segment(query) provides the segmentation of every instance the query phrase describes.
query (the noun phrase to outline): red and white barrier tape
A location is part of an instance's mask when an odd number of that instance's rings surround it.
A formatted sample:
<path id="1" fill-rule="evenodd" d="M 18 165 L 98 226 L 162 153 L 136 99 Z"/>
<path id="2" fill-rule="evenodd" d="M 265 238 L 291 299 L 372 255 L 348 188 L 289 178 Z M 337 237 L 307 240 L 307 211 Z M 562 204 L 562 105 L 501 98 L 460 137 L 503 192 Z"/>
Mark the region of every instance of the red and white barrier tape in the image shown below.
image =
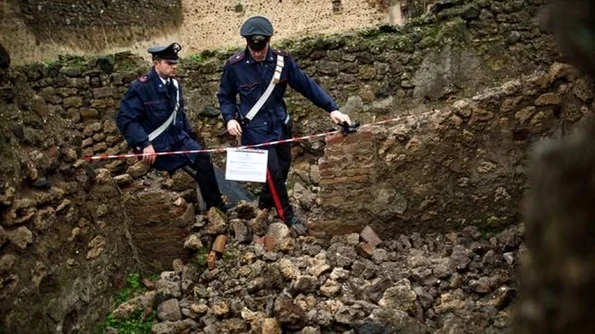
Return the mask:
<path id="1" fill-rule="evenodd" d="M 189 150 L 175 151 L 161 152 L 157 152 L 153 155 L 160 156 L 188 154 L 205 153 L 219 153 L 226 152 L 227 149 L 247 149 L 268 146 L 285 143 L 302 141 L 321 137 L 325 137 L 340 133 L 340 130 L 328 132 L 286 139 L 258 144 L 233 147 L 224 147 L 211 149 Z M 114 159 L 123 159 L 137 157 L 141 157 L 147 154 L 142 153 L 128 153 L 130 154 L 109 155 L 85 156 L 84 159 L 88 161 Z M 436 112 L 434 111 L 430 112 L 422 113 L 411 115 L 406 115 L 394 118 L 362 125 L 360 128 L 362 128 L 370 126 L 396 122 L 413 117 L 417 118 L 429 115 Z"/>

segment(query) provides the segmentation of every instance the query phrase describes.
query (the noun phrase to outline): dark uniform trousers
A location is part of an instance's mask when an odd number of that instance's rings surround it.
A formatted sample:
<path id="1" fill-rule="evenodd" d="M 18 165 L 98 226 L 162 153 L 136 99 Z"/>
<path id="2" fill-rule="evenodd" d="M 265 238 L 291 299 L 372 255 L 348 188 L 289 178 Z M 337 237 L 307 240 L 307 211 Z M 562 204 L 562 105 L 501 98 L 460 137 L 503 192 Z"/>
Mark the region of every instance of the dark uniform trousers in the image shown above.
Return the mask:
<path id="1" fill-rule="evenodd" d="M 207 208 L 214 207 L 223 208 L 224 204 L 222 200 L 222 195 L 218 186 L 214 169 L 211 159 L 210 154 L 206 153 L 198 153 L 194 163 L 190 164 L 190 167 L 196 171 L 195 180 L 200 188 L 201 194 L 206 204 Z"/>
<path id="2" fill-rule="evenodd" d="M 267 147 L 268 153 L 268 162 L 266 179 L 267 183 L 263 185 L 261 195 L 259 201 L 259 208 L 270 208 L 274 206 L 279 216 L 283 221 L 287 222 L 294 217 L 293 209 L 290 204 L 286 186 L 286 182 L 290 168 L 291 162 L 291 143 L 284 143 Z"/>
<path id="3" fill-rule="evenodd" d="M 208 208 L 215 207 L 223 208 L 224 204 L 221 198 L 221 194 L 213 166 L 213 162 L 209 153 L 197 153 L 195 156 L 194 163 L 190 158 L 188 166 L 195 171 L 194 179 L 198 185 L 201 194 Z M 167 94 L 169 99 L 175 99 L 176 91 L 170 80 L 167 85 Z M 192 140 L 197 141 L 196 135 L 191 133 Z M 167 159 L 170 157 L 164 156 L 156 158 L 163 158 Z M 184 149 L 188 149 L 185 146 Z"/>
<path id="4" fill-rule="evenodd" d="M 181 168 L 187 165 L 195 171 L 195 180 L 199 187 L 202 196 L 208 208 L 214 207 L 223 208 L 224 204 L 222 199 L 222 195 L 218 186 L 215 173 L 210 154 L 208 153 L 199 153 L 195 155 L 194 163 L 191 159 L 184 157 L 183 160 L 190 160 L 181 164 Z M 175 101 L 176 90 L 170 80 L 166 85 L 168 98 Z M 175 165 L 175 158 L 164 156 L 158 158 L 168 159 L 173 160 L 168 165 Z M 197 141 L 195 134 L 191 133 L 192 140 Z M 184 146 L 180 149 L 190 149 Z"/>

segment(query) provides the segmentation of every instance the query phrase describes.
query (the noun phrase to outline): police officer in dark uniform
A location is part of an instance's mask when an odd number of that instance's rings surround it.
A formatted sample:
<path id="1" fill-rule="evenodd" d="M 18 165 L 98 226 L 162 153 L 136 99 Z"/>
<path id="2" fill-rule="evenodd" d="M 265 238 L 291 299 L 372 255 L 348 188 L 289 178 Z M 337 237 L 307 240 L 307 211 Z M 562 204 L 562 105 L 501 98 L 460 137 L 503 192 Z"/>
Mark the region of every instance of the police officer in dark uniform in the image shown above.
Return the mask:
<path id="1" fill-rule="evenodd" d="M 189 123 L 185 113 L 185 104 L 180 84 L 175 78 L 178 60 L 181 47 L 177 42 L 167 46 L 152 47 L 147 50 L 152 56 L 153 65 L 150 72 L 134 81 L 123 98 L 116 119 L 117 126 L 133 149 L 144 154 L 142 160 L 152 165 L 157 169 L 172 173 L 179 168 L 190 166 L 196 171 L 196 180 L 208 208 L 217 207 L 223 210 L 227 209 L 218 186 L 210 156 L 206 153 L 156 156 L 155 152 L 162 152 L 186 150 L 198 150 L 202 147 L 197 142 L 197 136 Z"/>
<path id="2" fill-rule="evenodd" d="M 220 84 L 218 97 L 223 118 L 231 135 L 240 136 L 243 145 L 256 144 L 283 139 L 291 138 L 291 121 L 283 98 L 288 85 L 318 106 L 328 112 L 334 123 L 342 124 L 351 122 L 348 116 L 339 111 L 336 103 L 324 90 L 302 71 L 287 53 L 269 47 L 270 40 L 273 35 L 273 26 L 269 20 L 261 16 L 255 16 L 248 19 L 241 27 L 240 34 L 248 41 L 245 50 L 234 55 L 226 62 Z M 259 203 L 259 209 L 268 209 L 274 206 L 281 219 L 292 228 L 293 232 L 299 235 L 307 233 L 307 227 L 295 216 L 289 201 L 286 186 L 286 182 L 291 162 L 290 143 L 265 147 L 268 151 L 267 182 L 263 187 Z M 268 97 L 266 91 L 272 89 Z M 236 101 L 239 94 L 239 103 Z"/>

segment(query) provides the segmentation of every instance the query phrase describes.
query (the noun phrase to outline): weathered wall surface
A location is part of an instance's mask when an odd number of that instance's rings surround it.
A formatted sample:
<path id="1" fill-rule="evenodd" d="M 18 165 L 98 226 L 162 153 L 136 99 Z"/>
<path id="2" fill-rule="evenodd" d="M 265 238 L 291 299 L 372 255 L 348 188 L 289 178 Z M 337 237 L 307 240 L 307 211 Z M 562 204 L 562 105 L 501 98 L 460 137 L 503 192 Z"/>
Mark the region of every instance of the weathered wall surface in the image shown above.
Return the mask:
<path id="1" fill-rule="evenodd" d="M 523 256 L 522 301 L 517 310 L 514 333 L 589 333 L 595 331 L 595 321 L 590 311 L 595 305 L 595 261 L 593 249 L 595 211 L 591 201 L 595 196 L 593 177 L 595 173 L 595 151 L 592 144 L 595 139 L 595 125 L 592 116 L 585 126 L 569 136 L 556 140 L 547 140 L 534 148 L 529 172 L 531 189 L 526 212 L 526 235 L 527 253 Z M 595 50 L 582 46 L 594 44 L 586 41 L 594 38 L 595 24 L 595 7 L 592 1 L 552 1 L 547 18 L 556 36 L 557 44 L 570 61 L 592 79 L 595 74 Z"/>
<path id="2" fill-rule="evenodd" d="M 124 49 L 129 49 L 144 56 L 148 45 L 177 41 L 182 44 L 187 55 L 203 50 L 236 47 L 243 44 L 238 31 L 242 23 L 251 15 L 265 15 L 274 21 L 277 39 L 294 38 L 322 34 L 341 32 L 384 24 L 395 24 L 403 22 L 399 1 L 345 0 L 292 0 L 271 2 L 263 0 L 228 0 L 224 1 L 210 0 L 201 1 L 187 0 L 164 1 L 146 0 L 120 0 L 97 2 L 77 0 L 3 0 L 0 4 L 0 42 L 8 48 L 17 63 L 44 59 L 61 54 L 74 54 L 112 52 Z"/>
<path id="3" fill-rule="evenodd" d="M 119 100 L 131 81 L 147 70 L 147 65 L 127 54 L 117 54 L 104 58 L 81 58 L 71 57 L 11 69 L 0 76 L 1 160 L 0 214 L 2 218 L 0 256 L 2 263 L 2 319 L 12 330 L 28 322 L 41 330 L 63 328 L 72 331 L 76 325 L 87 326 L 101 315 L 91 312 L 110 303 L 104 293 L 114 289 L 113 281 L 134 267 L 127 229 L 134 231 L 119 193 L 131 179 L 145 176 L 133 159 L 108 161 L 93 164 L 93 169 L 106 168 L 97 174 L 106 189 L 95 191 L 94 172 L 84 170 L 83 155 L 126 153 L 128 149 L 116 129 L 113 121 Z M 474 96 L 480 90 L 540 69 L 547 69 L 557 56 L 549 38 L 531 20 L 542 1 L 523 2 L 510 1 L 477 1 L 446 9 L 397 31 L 375 30 L 343 36 L 304 39 L 285 44 L 305 70 L 316 78 L 350 113 L 355 120 L 369 122 L 375 118 L 390 118 L 408 110 L 414 113 L 449 104 L 461 98 Z M 234 140 L 226 135 L 218 113 L 215 97 L 221 68 L 231 53 L 221 52 L 184 60 L 182 80 L 187 94 L 189 116 L 207 146 L 229 146 Z M 296 163 L 291 178 L 292 193 L 297 194 L 310 184 L 319 184 L 316 162 L 323 154 L 324 142 L 303 142 L 295 146 Z M 501 126 L 487 120 L 470 126 L 468 122 L 443 124 L 445 137 L 469 146 L 465 152 L 471 155 L 471 148 L 477 148 L 479 157 L 489 162 L 507 163 L 480 151 L 495 147 L 496 143 L 484 141 L 482 126 Z M 436 135 L 424 133 L 424 127 L 408 133 L 445 160 L 431 160 L 435 167 L 421 176 L 412 171 L 408 180 L 436 180 L 424 190 L 454 188 L 451 178 L 442 177 L 452 150 L 451 146 L 429 142 Z M 296 122 L 296 136 L 329 129 L 328 117 L 300 97 L 291 93 L 287 101 Z M 536 138 L 530 130 L 540 124 L 551 125 L 551 114 L 558 109 L 555 104 L 527 113 L 528 130 L 518 131 L 525 144 Z M 471 112 L 473 120 L 484 112 L 492 120 L 499 119 L 499 106 L 481 106 L 482 113 Z M 448 209 L 459 217 L 475 217 L 475 207 L 465 206 Z M 411 137 L 406 148 L 397 140 L 384 153 L 400 152 L 414 147 Z M 509 113 L 536 102 L 528 96 L 511 104 Z M 495 182 L 479 183 L 474 191 L 493 195 Z M 419 169 L 429 152 L 423 148 L 414 162 L 403 165 Z M 557 82 L 550 89 L 559 89 L 561 94 L 579 84 Z M 64 292 L 76 282 L 83 292 L 84 299 Z M 43 231 L 46 216 L 55 217 L 59 223 L 51 224 L 51 233 Z M 300 199 L 300 210 L 312 210 L 310 196 Z M 476 138 L 460 137 L 462 129 L 468 129 Z M 406 199 L 415 204 L 428 193 L 420 193 L 419 197 Z M 585 95 L 584 106 L 590 109 L 591 96 Z M 120 188 L 112 187 L 111 175 L 120 183 Z M 46 305 L 52 305 L 52 313 L 44 317 Z M 57 279 L 33 279 L 34 275 L 53 277 Z M 48 282 L 31 288 L 30 281 Z M 100 197 L 89 198 L 90 191 Z M 384 163 L 386 155 L 376 160 Z M 37 275 L 31 268 L 40 268 Z M 468 168 L 477 168 L 470 162 Z"/>
<path id="4" fill-rule="evenodd" d="M 100 320 L 106 307 L 111 307 L 118 284 L 129 271 L 140 270 L 130 243 L 127 221 L 119 201 L 119 189 L 106 170 L 95 172 L 77 160 L 77 151 L 82 139 L 73 123 L 62 118 L 49 116 L 46 102 L 34 92 L 28 77 L 22 71 L 0 74 L 0 167 L 2 171 L 0 177 L 0 312 L 1 318 L 0 333 L 91 332 L 89 325 Z"/>
<path id="5" fill-rule="evenodd" d="M 479 1 L 449 8 L 410 24 L 396 32 L 379 30 L 350 35 L 309 38 L 279 45 L 280 48 L 291 50 L 301 67 L 324 87 L 355 120 L 365 123 L 398 115 L 408 110 L 414 113 L 432 108 L 448 101 L 453 102 L 459 97 L 471 97 L 485 88 L 497 86 L 511 78 L 541 69 L 546 70 L 558 55 L 550 37 L 542 32 L 533 20 L 540 5 L 516 1 L 488 2 Z M 219 72 L 230 53 L 218 53 L 199 62 L 189 58 L 182 64 L 186 72 L 183 76 L 190 117 L 209 146 L 227 145 L 231 142 L 227 136 L 222 136 L 225 130 L 218 114 L 216 97 L 219 81 Z M 290 92 L 286 100 L 295 123 L 295 136 L 329 130 L 328 116 L 296 93 Z M 323 141 L 303 142 L 295 149 L 313 162 L 322 154 Z"/>
<path id="6" fill-rule="evenodd" d="M 180 0 L 169 1 L 143 0 L 124 1 L 120 0 L 105 1 L 53 0 L 46 1 L 32 0 L 23 1 L 17 0 L 2 0 L 0 4 L 0 41 L 8 50 L 17 64 L 26 62 L 44 60 L 55 57 L 60 54 L 70 54 L 93 53 L 135 45 L 139 41 L 165 36 L 169 32 L 177 30 L 182 23 L 182 6 Z"/>
<path id="7" fill-rule="evenodd" d="M 157 184 L 150 192 L 150 180 L 143 181 L 140 189 L 133 187 L 123 194 L 122 189 L 129 184 L 127 178 L 114 178 L 108 169 L 94 168 L 81 159 L 81 148 L 95 140 L 94 149 L 122 141 L 112 121 L 94 122 L 84 126 L 80 120 L 96 116 L 97 110 L 115 103 L 105 97 L 110 87 L 90 88 L 101 84 L 101 70 L 85 72 L 86 77 L 68 65 L 61 68 L 35 67 L 0 73 L 0 209 L 0 333 L 90 333 L 113 305 L 115 296 L 130 271 L 149 273 L 171 267 L 173 259 L 187 257 L 184 241 L 194 221 L 194 207 L 174 192 L 160 189 Z M 146 174 L 148 167 L 133 165 L 128 172 L 137 177 Z M 78 118 L 73 118 L 72 108 L 81 105 L 83 100 L 93 106 L 77 112 Z M 54 104 L 58 102 L 71 110 L 66 113 L 57 112 Z M 74 95 L 80 88 L 91 89 L 92 95 Z M 150 203 L 153 211 L 142 208 Z M 195 195 L 188 193 L 185 197 L 192 199 Z M 179 189 L 174 182 L 171 187 Z"/>
<path id="8" fill-rule="evenodd" d="M 571 66 L 555 63 L 548 72 L 508 82 L 498 89 L 492 89 L 471 99 L 461 100 L 446 108 L 406 117 L 396 125 L 370 127 L 354 135 L 332 138 L 327 141 L 324 158 L 319 163 L 322 209 L 327 220 L 316 221 L 315 228 L 333 233 L 357 232 L 370 223 L 385 236 L 412 231 L 453 229 L 471 224 L 479 227 L 481 231 L 497 230 L 506 225 L 519 221 L 521 200 L 525 195 L 527 152 L 530 145 L 541 138 L 554 136 L 592 112 L 593 90 L 591 82 L 577 78 L 577 72 Z"/>
<path id="9" fill-rule="evenodd" d="M 537 12 L 538 6 L 511 1 L 488 4 L 482 1 L 450 8 L 397 31 L 376 30 L 358 34 L 305 39 L 280 45 L 290 50 L 304 70 L 318 80 L 355 120 L 366 123 L 376 118 L 388 118 L 408 110 L 427 110 L 423 105 L 436 106 L 459 97 L 472 96 L 486 87 L 491 87 L 521 74 L 547 68 L 557 56 L 549 36 L 541 32 L 531 19 Z M 45 102 L 51 115 L 58 115 L 75 122 L 84 134 L 81 153 L 85 155 L 126 152 L 127 148 L 114 128 L 113 120 L 119 100 L 130 82 L 146 70 L 148 66 L 124 53 L 105 58 L 93 59 L 66 58 L 61 62 L 27 66 L 27 72 L 39 98 Z M 218 111 L 216 98 L 221 68 L 230 53 L 204 53 L 201 59 L 191 58 L 183 59 L 181 79 L 185 88 L 188 115 L 207 146 L 227 145 L 233 142 L 225 133 Z M 313 133 L 328 129 L 330 124 L 326 115 L 300 96 L 291 92 L 286 100 L 296 124 L 295 135 Z M 323 143 L 301 143 L 295 153 L 314 157 L 322 155 Z M 125 161 L 115 161 L 106 166 L 113 171 L 124 171 Z M 94 123 L 100 123 L 102 135 L 83 129 Z"/>

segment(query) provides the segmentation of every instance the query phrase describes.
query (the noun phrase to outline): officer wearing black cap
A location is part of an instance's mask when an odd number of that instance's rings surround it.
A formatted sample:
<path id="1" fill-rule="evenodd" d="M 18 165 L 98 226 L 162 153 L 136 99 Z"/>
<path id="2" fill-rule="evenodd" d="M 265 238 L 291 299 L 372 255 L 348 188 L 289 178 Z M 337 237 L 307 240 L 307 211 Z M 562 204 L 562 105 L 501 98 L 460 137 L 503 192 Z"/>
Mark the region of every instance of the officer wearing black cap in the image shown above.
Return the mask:
<path id="1" fill-rule="evenodd" d="M 255 16 L 248 19 L 242 26 L 240 30 L 240 35 L 245 38 L 250 49 L 257 51 L 263 50 L 269 43 L 270 39 L 273 35 L 273 27 L 269 20 L 264 17 L 260 16 Z"/>
<path id="2" fill-rule="evenodd" d="M 317 84 L 300 69 L 291 57 L 285 52 L 270 48 L 269 43 L 274 32 L 272 24 L 266 17 L 254 16 L 245 21 L 240 30 L 241 36 L 245 38 L 247 43 L 245 50 L 233 55 L 225 64 L 218 93 L 218 97 L 223 118 L 231 135 L 240 136 L 244 145 L 257 144 L 291 137 L 291 120 L 283 98 L 288 85 L 318 106 L 328 112 L 333 122 L 338 124 L 351 123 L 349 117 L 339 111 L 336 102 Z M 259 209 L 268 209 L 274 206 L 281 219 L 287 223 L 296 234 L 305 234 L 307 230 L 304 224 L 295 216 L 289 201 L 285 184 L 291 163 L 291 144 L 287 143 L 266 147 L 268 151 L 267 182 L 263 187 L 259 202 Z M 239 94 L 239 103 L 236 99 Z"/>
<path id="3" fill-rule="evenodd" d="M 151 47 L 147 50 L 152 56 L 152 67 L 149 73 L 142 76 L 132 83 L 122 100 L 116 119 L 117 125 L 129 144 L 135 151 L 144 153 L 142 160 L 153 165 L 156 169 L 167 171 L 171 173 L 180 168 L 189 166 L 196 170 L 196 179 L 208 208 L 215 207 L 226 210 L 216 179 L 214 169 L 209 155 L 204 153 L 197 154 L 167 155 L 155 156 L 156 152 L 180 151 L 185 150 L 198 150 L 202 147 L 198 144 L 196 134 L 189 123 L 185 111 L 185 103 L 179 82 L 175 78 L 181 47 L 177 42 L 166 46 Z"/>

